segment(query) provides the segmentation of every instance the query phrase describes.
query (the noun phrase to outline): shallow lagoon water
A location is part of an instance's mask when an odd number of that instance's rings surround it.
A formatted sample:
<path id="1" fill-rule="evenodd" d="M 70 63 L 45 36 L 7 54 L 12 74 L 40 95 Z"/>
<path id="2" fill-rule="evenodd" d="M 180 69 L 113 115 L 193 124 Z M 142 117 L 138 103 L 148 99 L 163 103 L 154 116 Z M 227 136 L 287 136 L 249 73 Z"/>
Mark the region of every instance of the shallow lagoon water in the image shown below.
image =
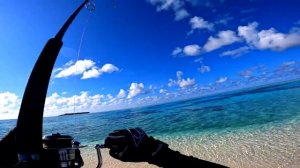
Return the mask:
<path id="1" fill-rule="evenodd" d="M 183 153 L 223 164 L 232 167 L 297 167 L 300 163 L 300 81 L 268 86 L 254 89 L 250 89 L 207 97 L 175 102 L 152 106 L 109 112 L 87 114 L 71 116 L 50 117 L 44 119 L 44 133 L 46 134 L 59 132 L 72 135 L 76 139 L 89 146 L 82 151 L 86 165 L 85 167 L 95 167 L 96 163 L 96 153 L 92 146 L 98 143 L 102 143 L 107 134 L 113 130 L 131 127 L 142 127 L 148 134 L 167 142 L 174 149 Z M 145 163 L 139 163 L 135 164 L 123 163 L 109 157 L 106 150 L 104 150 L 104 167 L 154 167 Z M 3 136 L 8 130 L 14 126 L 16 120 L 8 120 L 0 122 L 0 135 Z"/>

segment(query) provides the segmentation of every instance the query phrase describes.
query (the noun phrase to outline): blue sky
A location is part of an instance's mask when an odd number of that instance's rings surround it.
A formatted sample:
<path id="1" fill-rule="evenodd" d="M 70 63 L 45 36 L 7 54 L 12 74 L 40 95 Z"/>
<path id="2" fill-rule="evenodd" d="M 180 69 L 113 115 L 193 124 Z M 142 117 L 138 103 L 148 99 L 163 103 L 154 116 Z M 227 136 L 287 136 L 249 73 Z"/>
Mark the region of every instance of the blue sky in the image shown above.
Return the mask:
<path id="1" fill-rule="evenodd" d="M 64 38 L 64 44 L 57 61 L 50 82 L 44 115 L 50 116 L 73 111 L 75 105 L 76 111 L 88 111 L 95 112 L 154 104 L 200 96 L 208 94 L 273 82 L 298 78 L 300 73 L 300 12 L 299 8 L 300 2 L 296 0 L 275 1 L 247 0 L 243 1 L 219 0 L 113 0 L 98 0 L 94 11 L 83 10 L 69 29 Z M 18 0 L 13 3 L 8 1 L 0 1 L 0 119 L 16 118 L 26 83 L 33 66 L 41 50 L 48 39 L 54 36 L 66 19 L 82 1 L 76 0 L 46 0 L 42 1 L 32 0 L 25 1 Z"/>

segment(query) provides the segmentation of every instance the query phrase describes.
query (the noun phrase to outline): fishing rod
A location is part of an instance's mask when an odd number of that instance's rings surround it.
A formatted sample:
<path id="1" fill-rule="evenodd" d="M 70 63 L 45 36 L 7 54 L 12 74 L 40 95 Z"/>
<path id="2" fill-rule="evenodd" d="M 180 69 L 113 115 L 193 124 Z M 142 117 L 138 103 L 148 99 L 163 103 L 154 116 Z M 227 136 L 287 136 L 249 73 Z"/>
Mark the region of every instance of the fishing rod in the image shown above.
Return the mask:
<path id="1" fill-rule="evenodd" d="M 73 140 L 72 136 L 57 134 L 53 134 L 49 136 L 46 136 L 42 139 L 43 116 L 45 103 L 49 82 L 54 65 L 60 50 L 63 44 L 62 40 L 67 30 L 81 10 L 90 0 L 85 0 L 73 13 L 67 20 L 55 36 L 54 38 L 49 39 L 39 56 L 37 61 L 35 64 L 30 76 L 23 96 L 16 127 L 16 149 L 18 154 L 19 164 L 15 167 L 81 167 L 83 164 L 79 149 L 79 143 Z"/>

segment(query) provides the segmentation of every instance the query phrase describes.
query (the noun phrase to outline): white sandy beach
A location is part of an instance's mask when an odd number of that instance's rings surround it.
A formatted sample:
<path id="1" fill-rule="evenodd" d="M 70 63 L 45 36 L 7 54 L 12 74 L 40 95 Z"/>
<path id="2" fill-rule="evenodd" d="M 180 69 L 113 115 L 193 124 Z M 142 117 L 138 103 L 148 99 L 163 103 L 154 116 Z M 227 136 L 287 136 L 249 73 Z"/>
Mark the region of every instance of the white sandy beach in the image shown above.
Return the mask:
<path id="1" fill-rule="evenodd" d="M 290 124 L 286 126 L 281 125 L 271 128 L 262 128 L 258 130 L 253 129 L 243 131 L 241 130 L 219 134 L 186 135 L 164 136 L 158 137 L 159 139 L 168 143 L 172 149 L 177 150 L 186 155 L 192 155 L 196 157 L 225 165 L 230 167 L 239 168 L 299 168 L 300 162 L 300 143 L 299 124 Z M 103 160 L 104 160 L 103 167 L 106 168 L 144 168 L 157 167 L 146 163 L 126 163 L 116 160 L 109 156 L 108 150 L 102 150 Z M 85 167 L 90 168 L 96 167 L 97 162 L 96 151 L 91 147 L 83 149 L 82 153 L 85 161 Z"/>

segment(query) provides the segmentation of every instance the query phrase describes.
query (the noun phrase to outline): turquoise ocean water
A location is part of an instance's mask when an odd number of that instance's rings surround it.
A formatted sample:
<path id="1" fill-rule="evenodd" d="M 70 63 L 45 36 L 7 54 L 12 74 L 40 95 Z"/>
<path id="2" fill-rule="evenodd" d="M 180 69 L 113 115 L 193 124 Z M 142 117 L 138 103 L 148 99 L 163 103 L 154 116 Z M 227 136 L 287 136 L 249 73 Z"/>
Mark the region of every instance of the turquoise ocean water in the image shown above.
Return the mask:
<path id="1" fill-rule="evenodd" d="M 44 118 L 44 134 L 54 133 L 58 132 L 71 135 L 84 144 L 101 143 L 108 133 L 112 130 L 133 127 L 141 127 L 150 135 L 158 136 L 182 134 L 206 134 L 210 132 L 220 132 L 243 129 L 251 129 L 260 128 L 264 125 L 273 126 L 291 122 L 299 124 L 300 112 L 300 81 L 296 81 L 287 83 L 267 86 L 254 89 L 241 90 L 234 92 L 189 100 L 174 102 L 160 105 L 108 112 L 86 114 L 70 116 L 63 116 Z M 0 123 L 0 137 L 4 136 L 10 129 L 14 127 L 16 120 L 2 120 Z"/>
<path id="2" fill-rule="evenodd" d="M 255 88 L 247 89 L 210 96 L 152 106 L 108 112 L 84 114 L 80 115 L 51 117 L 44 118 L 44 134 L 57 133 L 69 134 L 84 145 L 89 145 L 81 150 L 87 167 L 95 167 L 97 162 L 96 154 L 93 146 L 98 143 L 102 143 L 108 133 L 116 129 L 136 127 L 141 127 L 149 134 L 169 144 L 171 148 L 187 155 L 191 155 L 203 159 L 233 167 L 251 168 L 255 167 L 260 168 L 286 167 L 291 168 L 298 168 L 300 164 L 300 80 L 291 82 Z M 141 164 L 123 163 L 113 159 L 109 156 L 108 150 L 104 149 L 103 154 L 105 162 L 104 167 L 154 167 L 147 164 Z M 0 137 L 2 137 L 11 129 L 15 126 L 17 120 L 0 120 Z"/>

